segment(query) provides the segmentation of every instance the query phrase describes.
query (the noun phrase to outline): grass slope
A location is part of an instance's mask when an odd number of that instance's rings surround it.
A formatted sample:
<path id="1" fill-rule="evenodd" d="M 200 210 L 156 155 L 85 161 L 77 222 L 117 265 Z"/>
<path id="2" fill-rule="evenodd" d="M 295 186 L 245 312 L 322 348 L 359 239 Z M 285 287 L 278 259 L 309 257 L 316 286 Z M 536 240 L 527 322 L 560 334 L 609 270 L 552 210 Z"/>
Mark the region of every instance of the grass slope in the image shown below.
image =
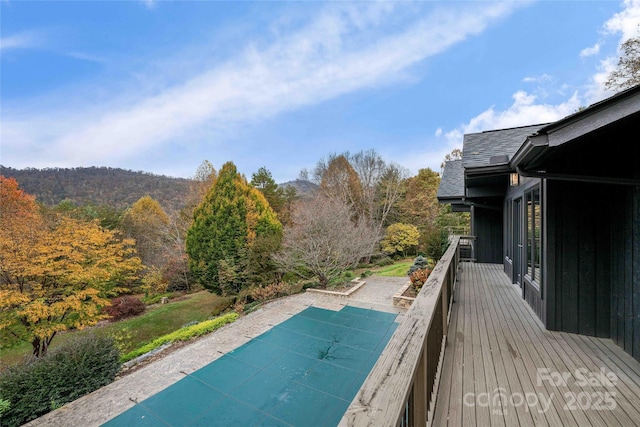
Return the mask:
<path id="1" fill-rule="evenodd" d="M 177 330 L 189 323 L 200 322 L 217 315 L 229 307 L 232 299 L 218 296 L 207 291 L 202 291 L 187 296 L 182 300 L 148 308 L 144 313 L 136 317 L 94 328 L 101 334 L 112 335 L 119 338 L 123 344 L 121 349 L 124 353 L 129 352 L 159 337 Z M 31 343 L 24 343 L 14 347 L 0 349 L 0 358 L 2 362 L 0 369 L 19 361 L 31 353 Z M 55 348 L 74 336 L 85 334 L 84 330 L 57 335 L 53 340 L 51 348 Z"/>
<path id="2" fill-rule="evenodd" d="M 413 263 L 413 259 L 408 260 L 401 260 L 401 261 L 389 266 L 383 267 L 379 269 L 372 270 L 374 274 L 378 276 L 393 277 L 406 277 L 408 271 L 410 267 Z"/>

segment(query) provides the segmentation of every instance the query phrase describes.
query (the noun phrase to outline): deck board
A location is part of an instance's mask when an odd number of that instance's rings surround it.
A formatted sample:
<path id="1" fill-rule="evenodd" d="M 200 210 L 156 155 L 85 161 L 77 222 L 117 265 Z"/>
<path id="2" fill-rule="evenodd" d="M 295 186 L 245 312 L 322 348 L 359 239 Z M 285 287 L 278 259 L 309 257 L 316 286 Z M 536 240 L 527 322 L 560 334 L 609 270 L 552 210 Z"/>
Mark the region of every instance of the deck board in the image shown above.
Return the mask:
<path id="1" fill-rule="evenodd" d="M 512 359 L 510 355 L 501 351 L 499 342 L 504 342 L 504 337 L 500 333 L 500 329 L 493 305 L 494 301 L 487 300 L 486 293 L 478 292 L 479 300 L 483 305 L 484 309 L 483 313 L 484 322 L 490 348 L 491 360 L 494 366 L 495 375 L 494 382 L 494 386 L 491 391 L 503 389 L 506 395 L 510 395 L 512 389 L 520 389 L 521 385 Z M 521 411 L 506 410 L 506 404 L 503 408 L 502 402 L 498 399 L 496 407 L 492 412 L 497 418 L 502 417 L 503 423 L 507 426 L 521 424 L 527 425 L 532 424 L 532 420 L 531 415 L 523 410 Z M 498 425 L 498 421 L 492 420 L 492 425 Z"/>
<path id="2" fill-rule="evenodd" d="M 475 394 L 474 362 L 473 351 L 473 338 L 474 330 L 477 326 L 472 322 L 471 313 L 473 306 L 469 301 L 471 301 L 471 287 L 461 287 L 461 293 L 463 297 L 461 301 L 461 305 L 464 310 L 464 318 L 463 363 L 462 392 L 463 396 L 469 393 Z M 463 407 L 462 414 L 463 425 L 476 425 L 476 406 L 471 408 Z"/>
<path id="3" fill-rule="evenodd" d="M 463 263 L 452 309 L 448 343 L 445 354 L 433 422 L 435 426 L 489 425 L 493 426 L 566 425 L 595 426 L 640 425 L 640 364 L 609 340 L 559 332 L 547 331 L 521 296 L 521 290 L 510 282 L 500 265 Z M 575 373 L 580 369 L 588 375 L 601 372 L 616 374 L 616 385 L 603 384 L 593 380 L 591 384 L 580 382 Z M 531 392 L 550 400 L 551 406 L 545 411 L 539 410 L 539 404 L 515 404 L 508 398 L 521 396 Z M 463 397 L 469 393 L 489 393 L 492 402 L 488 405 L 468 405 Z M 545 369 L 556 378 L 563 374 L 568 375 L 566 380 L 558 385 L 548 380 L 540 380 L 540 369 Z M 508 399 L 496 399 L 497 390 Z"/>

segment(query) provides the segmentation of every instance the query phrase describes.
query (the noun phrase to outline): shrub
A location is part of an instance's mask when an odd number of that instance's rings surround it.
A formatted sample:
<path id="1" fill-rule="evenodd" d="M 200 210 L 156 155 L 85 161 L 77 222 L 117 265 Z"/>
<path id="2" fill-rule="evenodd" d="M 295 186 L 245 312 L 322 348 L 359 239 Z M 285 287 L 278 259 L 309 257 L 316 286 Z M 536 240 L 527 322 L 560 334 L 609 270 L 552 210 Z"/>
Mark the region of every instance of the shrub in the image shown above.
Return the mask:
<path id="1" fill-rule="evenodd" d="M 436 261 L 440 259 L 446 250 L 448 246 L 449 242 L 448 237 L 448 233 L 445 229 L 433 227 L 425 231 L 424 240 L 425 252 L 427 256 Z"/>
<path id="2" fill-rule="evenodd" d="M 181 328 L 171 333 L 162 336 L 141 347 L 122 356 L 120 361 L 126 362 L 160 347 L 165 344 L 171 343 L 177 341 L 187 341 L 195 337 L 199 337 L 215 330 L 228 323 L 235 321 L 238 316 L 236 313 L 230 313 L 219 317 L 204 321 L 194 325 Z"/>
<path id="3" fill-rule="evenodd" d="M 250 290 L 250 295 L 254 301 L 266 301 L 282 296 L 287 295 L 288 287 L 284 282 L 280 282 L 260 287 L 255 287 Z"/>
<path id="4" fill-rule="evenodd" d="M 395 263 L 395 262 L 391 257 L 387 256 L 384 257 L 375 262 L 375 265 L 378 267 L 382 267 L 391 265 Z"/>
<path id="5" fill-rule="evenodd" d="M 365 278 L 370 276 L 374 274 L 373 273 L 371 270 L 367 270 L 363 272 L 362 272 L 360 276 L 360 278 L 364 279 Z"/>
<path id="6" fill-rule="evenodd" d="M 24 363 L 10 367 L 0 374 L 0 390 L 2 390 L 2 398 L 9 402 L 9 406 L 2 414 L 2 426 L 17 426 L 39 417 L 63 405 L 112 382 L 120 368 L 118 351 L 112 338 L 89 334 L 74 339 L 51 351 L 48 355 L 38 359 L 31 359 Z"/>
<path id="7" fill-rule="evenodd" d="M 409 268 L 407 275 L 410 275 L 416 271 L 420 269 L 428 268 L 429 263 L 428 260 L 421 255 L 419 255 L 419 256 L 415 258 L 413 265 Z"/>
<path id="8" fill-rule="evenodd" d="M 112 299 L 110 307 L 105 307 L 104 311 L 115 320 L 119 320 L 141 314 L 145 309 L 145 304 L 138 298 L 131 296 L 125 296 Z"/>
<path id="9" fill-rule="evenodd" d="M 243 303 L 244 304 L 253 302 L 254 300 L 252 293 L 252 290 L 249 288 L 245 288 L 240 291 L 237 295 L 225 297 L 227 298 L 231 298 L 233 302 L 233 304 Z"/>
<path id="10" fill-rule="evenodd" d="M 254 302 L 247 304 L 243 306 L 243 312 L 244 314 L 248 314 L 256 310 L 262 306 L 262 302 L 258 301 L 254 301 Z"/>
<path id="11" fill-rule="evenodd" d="M 10 406 L 10 402 L 8 400 L 0 399 L 0 420 L 1 418 L 3 413 L 7 411 L 8 410 Z"/>
<path id="12" fill-rule="evenodd" d="M 142 279 L 142 283 L 141 290 L 144 291 L 146 297 L 147 296 L 161 294 L 167 291 L 168 282 L 164 280 L 163 275 L 161 270 L 156 267 L 151 267 Z"/>
<path id="13" fill-rule="evenodd" d="M 166 291 L 176 292 L 177 291 L 185 291 L 189 292 L 194 290 L 194 283 L 192 283 L 193 279 L 188 270 L 188 259 L 186 254 L 178 255 L 168 256 L 162 270 L 162 279 L 167 285 Z"/>
<path id="14" fill-rule="evenodd" d="M 211 316 L 217 316 L 221 313 L 229 309 L 233 305 L 234 299 L 233 297 L 227 297 L 225 298 L 220 298 L 215 301 L 211 307 Z"/>
<path id="15" fill-rule="evenodd" d="M 130 344 L 132 340 L 133 335 L 131 331 L 128 327 L 122 327 L 124 328 L 118 329 L 109 335 L 113 338 L 115 344 L 118 349 L 120 354 L 121 354 L 127 349 Z"/>
<path id="16" fill-rule="evenodd" d="M 431 269 L 427 268 L 416 269 L 409 277 L 412 285 L 417 294 L 419 292 L 426 281 L 431 272 Z"/>
<path id="17" fill-rule="evenodd" d="M 237 314 L 241 314 L 244 312 L 245 306 L 246 305 L 245 300 L 240 300 L 236 301 L 233 307 L 234 312 Z"/>

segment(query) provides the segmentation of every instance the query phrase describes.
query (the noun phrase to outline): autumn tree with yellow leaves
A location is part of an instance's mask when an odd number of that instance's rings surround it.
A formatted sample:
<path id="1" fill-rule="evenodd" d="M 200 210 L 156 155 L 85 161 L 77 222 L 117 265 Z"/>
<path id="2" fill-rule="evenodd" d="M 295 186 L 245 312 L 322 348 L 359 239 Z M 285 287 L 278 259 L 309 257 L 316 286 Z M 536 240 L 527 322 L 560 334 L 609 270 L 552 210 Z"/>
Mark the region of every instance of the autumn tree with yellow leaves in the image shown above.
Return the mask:
<path id="1" fill-rule="evenodd" d="M 399 223 L 394 223 L 387 228 L 385 235 L 381 242 L 381 249 L 386 253 L 391 255 L 400 254 L 405 257 L 408 251 L 415 250 L 419 243 L 420 233 L 417 227 L 411 224 Z"/>
<path id="2" fill-rule="evenodd" d="M 134 241 L 120 238 L 116 232 L 102 228 L 97 221 L 80 221 L 60 214 L 45 218 L 40 212 L 34 198 L 21 190 L 15 180 L 0 176 L 0 341 L 4 344 L 26 341 L 31 342 L 34 356 L 44 355 L 55 336 L 60 332 L 72 329 L 81 329 L 95 324 L 106 315 L 101 314 L 101 308 L 109 304 L 108 298 L 128 289 L 138 277 L 142 261 L 135 255 Z"/>
<path id="3" fill-rule="evenodd" d="M 123 227 L 127 236 L 135 240 L 137 253 L 147 268 L 156 267 L 161 267 L 164 263 L 166 242 L 168 241 L 168 236 L 170 220 L 168 215 L 162 208 L 158 202 L 149 196 L 144 196 L 135 202 L 125 213 L 123 217 Z"/>

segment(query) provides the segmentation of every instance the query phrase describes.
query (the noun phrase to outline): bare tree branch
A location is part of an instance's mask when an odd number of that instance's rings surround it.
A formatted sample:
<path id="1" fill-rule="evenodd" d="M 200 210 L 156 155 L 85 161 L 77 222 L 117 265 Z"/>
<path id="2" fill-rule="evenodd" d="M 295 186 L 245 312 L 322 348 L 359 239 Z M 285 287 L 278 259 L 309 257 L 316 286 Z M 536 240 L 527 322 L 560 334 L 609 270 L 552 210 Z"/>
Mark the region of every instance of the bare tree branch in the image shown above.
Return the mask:
<path id="1" fill-rule="evenodd" d="M 285 229 L 283 248 L 274 258 L 279 265 L 288 271 L 292 271 L 305 278 L 317 277 L 322 287 L 326 287 L 329 282 L 351 267 L 355 267 L 361 258 L 369 255 L 372 243 L 377 241 L 379 237 L 375 229 L 369 225 L 366 220 L 353 221 L 353 211 L 349 205 L 336 199 L 331 199 L 320 195 L 313 200 L 298 203 L 293 213 L 293 225 Z"/>

